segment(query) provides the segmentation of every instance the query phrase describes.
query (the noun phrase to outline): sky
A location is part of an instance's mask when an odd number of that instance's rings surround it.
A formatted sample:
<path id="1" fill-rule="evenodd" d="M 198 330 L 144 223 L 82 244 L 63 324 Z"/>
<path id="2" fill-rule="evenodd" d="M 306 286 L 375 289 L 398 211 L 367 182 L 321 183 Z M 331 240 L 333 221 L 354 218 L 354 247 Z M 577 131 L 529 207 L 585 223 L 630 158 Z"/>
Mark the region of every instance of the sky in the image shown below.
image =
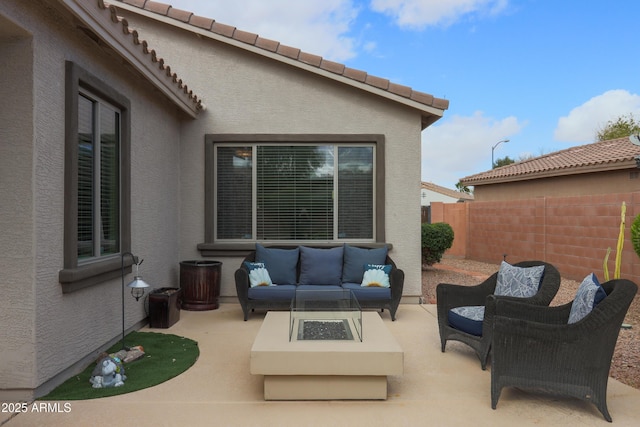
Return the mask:
<path id="1" fill-rule="evenodd" d="M 492 153 L 496 161 L 507 156 L 516 161 L 596 141 L 596 132 L 618 117 L 631 115 L 640 121 L 640 0 L 252 0 L 162 0 L 168 4 L 306 51 L 449 101 L 449 106 L 442 118 L 422 132 L 421 180 L 453 189 L 462 178 L 491 169 Z"/>

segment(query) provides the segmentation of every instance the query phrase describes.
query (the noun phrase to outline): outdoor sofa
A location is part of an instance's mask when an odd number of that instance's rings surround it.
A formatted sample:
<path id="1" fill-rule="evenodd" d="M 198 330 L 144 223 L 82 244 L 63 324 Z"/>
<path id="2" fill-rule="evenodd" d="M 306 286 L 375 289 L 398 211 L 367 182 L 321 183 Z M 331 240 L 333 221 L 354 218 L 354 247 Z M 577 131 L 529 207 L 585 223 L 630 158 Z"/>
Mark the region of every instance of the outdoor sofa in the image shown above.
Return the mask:
<path id="1" fill-rule="evenodd" d="M 334 290 L 351 290 L 362 309 L 388 309 L 392 320 L 396 319 L 396 313 L 403 291 L 404 273 L 388 255 L 388 247 L 372 248 L 359 247 L 346 244 L 334 247 L 288 246 L 279 246 L 267 247 L 256 243 L 256 250 L 250 252 L 235 273 L 236 291 L 246 321 L 250 312 L 256 309 L 273 310 L 288 310 L 297 290 L 313 291 Z"/>

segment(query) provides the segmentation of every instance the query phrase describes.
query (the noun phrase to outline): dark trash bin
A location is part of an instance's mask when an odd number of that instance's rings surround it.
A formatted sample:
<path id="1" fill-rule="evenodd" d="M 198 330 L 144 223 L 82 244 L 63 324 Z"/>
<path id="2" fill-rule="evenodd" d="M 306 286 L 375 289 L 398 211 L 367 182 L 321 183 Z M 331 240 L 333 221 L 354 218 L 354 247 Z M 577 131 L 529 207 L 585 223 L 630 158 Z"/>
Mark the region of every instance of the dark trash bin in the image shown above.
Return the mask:
<path id="1" fill-rule="evenodd" d="M 180 261 L 180 284 L 182 292 L 182 309 L 197 311 L 213 310 L 219 308 L 221 262 L 217 261 L 200 260 Z"/>
<path id="2" fill-rule="evenodd" d="M 149 319 L 151 328 L 169 328 L 179 320 L 180 316 L 180 296 L 181 290 L 178 288 L 160 288 L 149 294 Z"/>

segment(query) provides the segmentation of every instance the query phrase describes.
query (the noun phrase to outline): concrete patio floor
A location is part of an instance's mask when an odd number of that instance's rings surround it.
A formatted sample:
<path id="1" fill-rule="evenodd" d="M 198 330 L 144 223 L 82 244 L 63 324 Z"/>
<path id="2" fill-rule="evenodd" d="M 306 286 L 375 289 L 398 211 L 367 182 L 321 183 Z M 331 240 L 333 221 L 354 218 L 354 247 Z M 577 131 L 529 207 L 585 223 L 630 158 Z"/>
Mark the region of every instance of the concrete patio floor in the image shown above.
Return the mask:
<path id="1" fill-rule="evenodd" d="M 388 312 L 381 313 L 384 322 L 404 350 L 404 375 L 389 377 L 387 401 L 264 401 L 262 377 L 249 374 L 249 353 L 264 316 L 264 312 L 253 313 L 247 322 L 243 321 L 240 305 L 228 303 L 215 310 L 202 312 L 182 311 L 180 321 L 168 329 L 142 329 L 185 336 L 198 341 L 201 353 L 195 365 L 178 377 L 154 387 L 109 398 L 69 402 L 69 413 L 26 413 L 9 418 L 6 413 L 0 414 L 0 423 L 9 427 L 28 426 L 109 426 L 120 425 L 143 426 L 412 426 L 542 426 L 590 426 L 609 425 L 593 405 L 573 399 L 557 398 L 523 392 L 515 389 L 504 389 L 496 411 L 490 407 L 490 370 L 482 371 L 478 360 L 469 348 L 460 343 L 448 343 L 446 353 L 441 353 L 439 340 L 435 305 L 401 305 L 395 322 L 391 321 Z M 615 426 L 637 426 L 640 421 L 640 391 L 610 378 L 608 392 L 608 406 Z"/>

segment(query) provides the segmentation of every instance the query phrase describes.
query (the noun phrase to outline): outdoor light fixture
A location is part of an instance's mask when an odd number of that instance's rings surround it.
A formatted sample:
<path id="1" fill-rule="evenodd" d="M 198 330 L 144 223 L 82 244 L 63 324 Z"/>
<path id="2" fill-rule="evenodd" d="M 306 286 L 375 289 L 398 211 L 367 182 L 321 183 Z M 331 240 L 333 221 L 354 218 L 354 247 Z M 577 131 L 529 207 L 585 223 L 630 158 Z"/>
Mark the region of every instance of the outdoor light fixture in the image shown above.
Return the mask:
<path id="1" fill-rule="evenodd" d="M 129 252 L 124 252 L 121 256 L 121 266 L 122 288 L 122 347 L 125 351 L 129 349 L 125 346 L 125 301 L 124 297 L 125 293 L 125 283 L 124 279 L 125 275 L 124 266 L 124 259 L 126 255 L 131 256 L 135 266 L 135 273 L 134 280 L 127 285 L 127 287 L 131 288 L 131 295 L 138 301 L 143 296 L 146 288 L 151 286 L 145 282 L 139 274 L 138 267 L 143 261 L 138 259 L 138 257 Z"/>
<path id="2" fill-rule="evenodd" d="M 492 146 L 492 170 L 495 166 L 494 159 L 494 151 L 497 146 L 501 143 L 506 143 L 510 141 L 509 139 L 499 140 L 495 145 Z"/>
<path id="3" fill-rule="evenodd" d="M 630 141 L 635 145 L 636 145 L 640 146 L 640 133 L 636 134 L 633 134 L 629 136 Z"/>

